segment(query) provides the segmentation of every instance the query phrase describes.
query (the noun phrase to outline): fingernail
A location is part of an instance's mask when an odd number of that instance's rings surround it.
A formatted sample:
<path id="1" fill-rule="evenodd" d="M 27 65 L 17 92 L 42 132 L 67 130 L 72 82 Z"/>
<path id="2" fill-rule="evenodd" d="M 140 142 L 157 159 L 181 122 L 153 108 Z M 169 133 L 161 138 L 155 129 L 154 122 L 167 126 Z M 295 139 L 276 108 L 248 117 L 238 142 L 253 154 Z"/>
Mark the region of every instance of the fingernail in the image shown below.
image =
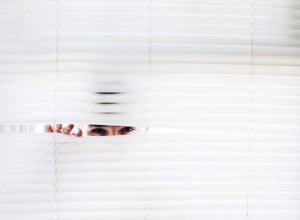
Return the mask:
<path id="1" fill-rule="evenodd" d="M 75 128 L 74 131 L 74 133 L 80 133 L 82 131 L 78 128 Z"/>

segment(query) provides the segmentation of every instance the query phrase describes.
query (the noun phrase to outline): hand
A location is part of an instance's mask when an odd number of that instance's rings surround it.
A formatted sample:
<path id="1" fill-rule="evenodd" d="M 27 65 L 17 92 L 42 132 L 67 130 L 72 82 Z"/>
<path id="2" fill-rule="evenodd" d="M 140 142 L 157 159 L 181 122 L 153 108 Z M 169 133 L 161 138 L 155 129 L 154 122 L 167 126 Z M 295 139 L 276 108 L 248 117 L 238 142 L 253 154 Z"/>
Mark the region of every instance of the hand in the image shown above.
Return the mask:
<path id="1" fill-rule="evenodd" d="M 56 124 L 56 127 L 57 133 L 60 133 L 68 135 L 73 135 L 79 137 L 81 137 L 83 134 L 82 130 L 79 128 L 75 128 L 73 131 L 74 125 L 75 124 L 70 124 L 66 126 L 63 129 L 62 124 Z M 54 132 L 52 126 L 49 124 L 45 125 L 44 126 L 44 132 L 47 133 L 52 133 Z"/>

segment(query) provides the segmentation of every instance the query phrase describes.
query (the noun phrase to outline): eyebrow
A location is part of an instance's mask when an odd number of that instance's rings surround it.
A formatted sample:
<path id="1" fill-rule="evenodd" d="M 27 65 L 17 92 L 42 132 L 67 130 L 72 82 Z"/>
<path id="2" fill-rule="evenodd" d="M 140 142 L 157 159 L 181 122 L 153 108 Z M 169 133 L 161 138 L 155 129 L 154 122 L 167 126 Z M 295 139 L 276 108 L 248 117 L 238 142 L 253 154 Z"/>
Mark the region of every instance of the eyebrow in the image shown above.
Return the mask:
<path id="1" fill-rule="evenodd" d="M 107 125 L 95 125 L 91 124 L 88 126 L 101 127 L 107 127 Z"/>
<path id="2" fill-rule="evenodd" d="M 96 94 L 102 94 L 106 95 L 119 94 L 123 94 L 120 92 L 96 92 Z"/>

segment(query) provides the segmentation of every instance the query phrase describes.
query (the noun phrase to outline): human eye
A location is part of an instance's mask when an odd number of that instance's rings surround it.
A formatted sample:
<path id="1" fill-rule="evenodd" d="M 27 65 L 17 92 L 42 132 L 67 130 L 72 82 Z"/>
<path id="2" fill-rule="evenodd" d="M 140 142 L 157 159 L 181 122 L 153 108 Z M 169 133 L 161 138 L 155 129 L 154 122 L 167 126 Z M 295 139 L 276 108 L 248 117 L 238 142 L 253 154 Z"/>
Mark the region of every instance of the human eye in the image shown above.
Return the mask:
<path id="1" fill-rule="evenodd" d="M 127 134 L 135 130 L 135 128 L 133 127 L 123 127 L 120 131 L 121 135 Z"/>
<path id="2" fill-rule="evenodd" d="M 101 128 L 95 128 L 97 129 L 92 129 L 91 132 L 102 135 L 105 135 L 106 134 L 106 130 Z"/>

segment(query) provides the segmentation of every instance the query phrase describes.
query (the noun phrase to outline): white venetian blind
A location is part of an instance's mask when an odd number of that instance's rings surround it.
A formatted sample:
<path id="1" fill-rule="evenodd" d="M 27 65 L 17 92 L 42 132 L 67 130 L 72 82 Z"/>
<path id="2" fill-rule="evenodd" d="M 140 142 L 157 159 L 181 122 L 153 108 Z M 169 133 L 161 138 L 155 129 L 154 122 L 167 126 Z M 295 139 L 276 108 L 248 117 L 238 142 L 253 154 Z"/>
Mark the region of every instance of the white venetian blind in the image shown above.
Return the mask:
<path id="1" fill-rule="evenodd" d="M 300 220 L 300 117 L 300 29 L 300 2 L 295 0 L 103 0 L 0 0 L 0 125 L 7 130 L 6 126 L 67 123 L 140 126 L 154 128 L 164 128 L 166 132 L 137 135 L 102 137 L 75 137 L 54 133 L 0 133 L 1 187 L 1 220 L 99 220 L 284 220 Z"/>

